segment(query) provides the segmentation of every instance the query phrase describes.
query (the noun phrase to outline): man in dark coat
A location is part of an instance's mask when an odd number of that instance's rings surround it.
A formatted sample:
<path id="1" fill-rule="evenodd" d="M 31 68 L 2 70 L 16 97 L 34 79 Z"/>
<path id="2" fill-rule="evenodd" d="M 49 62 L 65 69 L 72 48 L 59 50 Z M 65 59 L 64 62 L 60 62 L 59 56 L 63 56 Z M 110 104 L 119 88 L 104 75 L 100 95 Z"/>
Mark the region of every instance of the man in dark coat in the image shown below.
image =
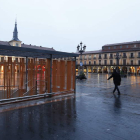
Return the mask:
<path id="1" fill-rule="evenodd" d="M 113 76 L 113 79 L 115 87 L 113 91 L 113 94 L 116 90 L 117 88 L 118 94 L 119 96 L 120 94 L 120 92 L 118 87 L 121 83 L 121 76 L 120 75 L 116 70 L 115 68 L 112 74 L 107 80 L 111 79 Z"/>

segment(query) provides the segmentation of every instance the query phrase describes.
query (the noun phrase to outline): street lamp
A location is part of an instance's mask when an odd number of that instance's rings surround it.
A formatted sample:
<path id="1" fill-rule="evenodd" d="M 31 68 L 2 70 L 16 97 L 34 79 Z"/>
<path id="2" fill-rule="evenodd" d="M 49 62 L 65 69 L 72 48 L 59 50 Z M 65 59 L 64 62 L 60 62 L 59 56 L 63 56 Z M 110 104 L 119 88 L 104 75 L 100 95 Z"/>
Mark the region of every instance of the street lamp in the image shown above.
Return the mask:
<path id="1" fill-rule="evenodd" d="M 114 56 L 116 60 L 116 69 L 119 70 L 119 66 L 118 68 L 119 64 L 119 60 L 121 57 L 121 55 L 119 55 L 118 51 L 115 56 L 114 54 Z"/>
<path id="2" fill-rule="evenodd" d="M 84 43 L 80 42 L 80 46 L 78 43 L 77 50 L 80 54 L 80 66 L 84 65 L 82 63 L 82 55 L 84 51 L 85 53 L 86 48 L 85 44 L 83 47 L 82 44 Z"/>

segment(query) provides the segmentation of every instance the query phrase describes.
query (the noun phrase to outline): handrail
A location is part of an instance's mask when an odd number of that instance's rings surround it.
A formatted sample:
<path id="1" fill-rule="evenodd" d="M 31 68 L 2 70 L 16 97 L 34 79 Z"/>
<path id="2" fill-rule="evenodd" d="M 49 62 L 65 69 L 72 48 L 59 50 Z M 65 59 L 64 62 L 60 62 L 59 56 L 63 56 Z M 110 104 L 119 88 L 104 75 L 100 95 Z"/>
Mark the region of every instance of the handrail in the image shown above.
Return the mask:
<path id="1" fill-rule="evenodd" d="M 1 87 L 20 87 L 18 85 L 16 86 L 5 86 L 4 85 L 0 86 Z"/>
<path id="2" fill-rule="evenodd" d="M 19 89 L 19 86 L 18 89 L 9 96 L 11 96 L 15 94 Z"/>
<path id="3" fill-rule="evenodd" d="M 35 87 L 37 86 L 35 86 L 33 87 L 29 90 L 22 95 L 25 95 L 26 94 Z"/>
<path id="4" fill-rule="evenodd" d="M 34 79 L 37 79 L 35 78 L 34 78 L 30 80 L 25 83 L 25 86 L 27 84 Z"/>

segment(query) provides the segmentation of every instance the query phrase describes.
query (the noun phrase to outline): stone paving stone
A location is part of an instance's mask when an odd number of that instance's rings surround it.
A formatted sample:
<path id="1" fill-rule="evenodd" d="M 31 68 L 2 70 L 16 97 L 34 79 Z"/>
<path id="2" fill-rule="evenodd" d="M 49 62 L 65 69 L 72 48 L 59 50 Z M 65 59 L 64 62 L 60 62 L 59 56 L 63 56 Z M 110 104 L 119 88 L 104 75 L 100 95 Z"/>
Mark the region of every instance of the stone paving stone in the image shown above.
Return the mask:
<path id="1" fill-rule="evenodd" d="M 0 140 L 8 140 L 12 139 L 19 140 L 58 140 L 140 140 L 140 132 L 139 134 L 140 124 L 139 122 L 140 118 L 140 114 L 139 110 L 140 106 L 140 91 L 139 93 L 140 85 L 140 77 L 131 76 L 133 77 L 122 78 L 122 84 L 120 87 L 121 95 L 119 99 L 116 91 L 115 96 L 112 93 L 114 86 L 112 80 L 108 81 L 106 80 L 109 75 L 103 74 L 88 74 L 88 80 L 77 80 L 77 95 L 62 96 L 53 98 L 28 102 L 5 106 L 1 106 L 0 111 Z"/>

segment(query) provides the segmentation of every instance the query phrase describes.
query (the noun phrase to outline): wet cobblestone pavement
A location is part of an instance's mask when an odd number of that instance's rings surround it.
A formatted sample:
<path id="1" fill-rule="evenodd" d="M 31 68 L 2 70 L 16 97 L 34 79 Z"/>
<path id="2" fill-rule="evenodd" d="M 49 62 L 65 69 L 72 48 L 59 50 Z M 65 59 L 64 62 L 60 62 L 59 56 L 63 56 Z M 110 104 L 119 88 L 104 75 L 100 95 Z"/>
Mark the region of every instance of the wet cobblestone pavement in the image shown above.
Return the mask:
<path id="1" fill-rule="evenodd" d="M 139 131 L 140 127 L 140 88 L 140 77 L 132 76 L 126 78 L 122 78 L 122 85 L 119 87 L 121 92 L 121 96 L 119 98 L 116 92 L 114 97 L 112 93 L 114 85 L 112 80 L 107 81 L 108 75 L 104 74 L 88 74 L 88 80 L 77 80 L 77 94 L 74 96 L 73 94 L 64 96 L 61 96 L 22 103 L 19 103 L 11 105 L 6 105 L 1 106 L 0 111 L 0 140 L 65 140 L 140 140 L 140 135 Z"/>

